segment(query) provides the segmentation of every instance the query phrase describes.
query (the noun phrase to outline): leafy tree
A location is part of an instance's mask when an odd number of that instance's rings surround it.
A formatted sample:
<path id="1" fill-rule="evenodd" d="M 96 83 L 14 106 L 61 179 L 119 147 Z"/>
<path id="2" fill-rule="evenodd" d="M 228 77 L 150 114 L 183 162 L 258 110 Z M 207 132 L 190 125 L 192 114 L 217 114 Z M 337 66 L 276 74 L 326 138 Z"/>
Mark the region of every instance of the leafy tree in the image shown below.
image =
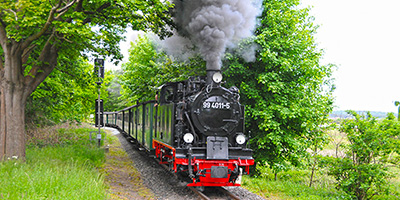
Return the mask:
<path id="1" fill-rule="evenodd" d="M 103 98 L 104 104 L 104 111 L 116 111 L 126 107 L 126 105 L 124 101 L 118 100 L 121 96 L 121 88 L 120 81 L 119 77 L 123 74 L 121 70 L 118 70 L 114 71 L 106 71 L 105 80 L 105 84 L 104 84 L 106 92 L 108 97 L 107 98 Z"/>
<path id="2" fill-rule="evenodd" d="M 256 31 L 256 37 L 255 41 L 259 46 L 256 55 L 255 62 L 246 63 L 236 54 L 249 48 L 248 42 L 241 45 L 225 62 L 224 74 L 229 84 L 239 86 L 241 93 L 241 100 L 246 106 L 246 128 L 252 132 L 252 143 L 256 159 L 263 164 L 267 163 L 275 172 L 286 169 L 288 165 L 299 165 L 306 154 L 306 150 L 315 144 L 315 140 L 322 137 L 324 132 L 316 130 L 325 123 L 332 108 L 333 99 L 331 94 L 334 87 L 330 81 L 333 66 L 319 64 L 322 56 L 322 51 L 318 49 L 314 37 L 317 28 L 313 23 L 312 17 L 308 16 L 309 8 L 299 9 L 299 0 L 264 0 L 263 5 L 263 12 L 260 18 L 260 26 Z"/>
<path id="3" fill-rule="evenodd" d="M 86 56 L 91 52 L 96 56 L 110 56 L 114 62 L 123 56 L 119 53 L 119 41 L 123 39 L 122 35 L 130 24 L 133 29 L 139 30 L 150 29 L 163 36 L 169 34 L 164 28 L 170 21 L 165 12 L 169 4 L 164 1 L 152 0 L 135 1 L 123 0 L 99 0 L 95 1 L 77 0 L 51 0 L 47 1 L 35 0 L 26 0 L 16 1 L 6 0 L 0 2 L 0 130 L 0 158 L 16 156 L 25 158 L 25 134 L 24 125 L 25 107 L 28 97 L 53 70 L 56 66 L 60 66 L 59 57 L 63 56 L 72 63 L 82 55 Z M 61 63 L 70 66 L 75 66 L 67 63 Z"/>
<path id="4" fill-rule="evenodd" d="M 155 44 L 146 36 L 140 36 L 135 43 L 131 43 L 131 47 L 129 50 L 129 61 L 123 64 L 122 68 L 124 72 L 121 77 L 122 95 L 121 99 L 126 101 L 128 103 L 133 104 L 137 101 L 145 101 L 154 99 L 158 87 L 167 82 L 178 81 L 186 79 L 191 76 L 205 74 L 205 62 L 194 59 L 188 62 L 175 62 L 173 59 L 162 52 L 158 52 Z"/>
<path id="5" fill-rule="evenodd" d="M 343 158 L 332 159 L 331 163 L 330 174 L 334 176 L 337 182 L 338 187 L 342 189 L 347 193 L 358 199 L 370 199 L 376 195 L 384 194 L 388 192 L 388 180 L 392 175 L 388 170 L 387 163 L 391 161 L 389 156 L 393 152 L 399 152 L 399 143 L 398 139 L 400 127 L 400 124 L 391 112 L 384 121 L 379 121 L 368 112 L 366 116 L 361 116 L 353 111 L 348 111 L 349 114 L 353 115 L 355 119 L 348 119 L 343 121 L 341 125 L 341 131 L 345 132 L 349 141 L 349 145 L 344 145 L 346 156 Z"/>
<path id="6" fill-rule="evenodd" d="M 93 66 L 89 64 L 84 59 L 80 59 L 75 62 L 75 66 L 66 71 L 65 65 L 61 65 L 52 72 L 46 80 L 41 83 L 28 99 L 26 111 L 27 121 L 36 124 L 52 124 L 67 121 L 81 121 L 93 113 L 92 109 L 94 101 L 97 97 L 97 91 L 94 77 L 92 76 Z M 61 58 L 59 62 L 63 62 Z M 92 101 L 87 101 L 91 99 Z"/>

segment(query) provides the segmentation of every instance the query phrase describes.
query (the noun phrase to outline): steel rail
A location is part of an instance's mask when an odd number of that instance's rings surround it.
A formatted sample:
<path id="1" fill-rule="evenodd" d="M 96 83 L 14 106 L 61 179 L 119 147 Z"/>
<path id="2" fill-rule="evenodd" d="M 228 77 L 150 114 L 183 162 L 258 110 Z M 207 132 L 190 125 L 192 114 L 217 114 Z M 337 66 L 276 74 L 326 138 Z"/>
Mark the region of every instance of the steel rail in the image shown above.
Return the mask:
<path id="1" fill-rule="evenodd" d="M 194 187 L 187 187 L 191 190 L 201 198 L 201 199 L 206 200 L 212 200 L 208 197 L 203 193 L 199 191 Z"/>
<path id="2" fill-rule="evenodd" d="M 222 192 L 229 196 L 234 200 L 241 200 L 241 199 L 226 189 L 222 187 L 217 188 Z"/>

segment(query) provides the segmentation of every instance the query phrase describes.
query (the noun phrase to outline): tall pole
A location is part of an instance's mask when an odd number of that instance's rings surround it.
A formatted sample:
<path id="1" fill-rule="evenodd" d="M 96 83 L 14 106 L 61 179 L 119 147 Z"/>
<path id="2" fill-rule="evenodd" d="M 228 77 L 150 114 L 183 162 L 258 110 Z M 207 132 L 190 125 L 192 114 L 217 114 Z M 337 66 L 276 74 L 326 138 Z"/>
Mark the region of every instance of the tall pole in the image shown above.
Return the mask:
<path id="1" fill-rule="evenodd" d="M 98 82 L 98 114 L 97 112 L 98 116 L 98 135 L 101 137 L 101 118 L 100 120 L 101 114 L 101 104 L 100 100 L 101 101 L 100 97 L 101 91 L 101 82 Z M 102 138 L 98 139 L 99 141 L 98 147 L 99 146 L 100 148 L 100 139 Z M 99 68 L 99 74 L 100 72 L 100 66 Z"/>
<path id="2" fill-rule="evenodd" d="M 97 106 L 97 110 L 95 114 L 97 115 L 98 134 L 97 136 L 98 144 L 99 148 L 100 146 L 101 138 L 101 134 L 102 118 L 101 120 L 103 110 L 101 105 L 101 88 L 102 80 L 104 77 L 104 60 L 102 59 L 95 59 L 95 72 L 97 69 L 97 73 L 98 81 L 96 82 L 98 86 L 98 97 Z"/>

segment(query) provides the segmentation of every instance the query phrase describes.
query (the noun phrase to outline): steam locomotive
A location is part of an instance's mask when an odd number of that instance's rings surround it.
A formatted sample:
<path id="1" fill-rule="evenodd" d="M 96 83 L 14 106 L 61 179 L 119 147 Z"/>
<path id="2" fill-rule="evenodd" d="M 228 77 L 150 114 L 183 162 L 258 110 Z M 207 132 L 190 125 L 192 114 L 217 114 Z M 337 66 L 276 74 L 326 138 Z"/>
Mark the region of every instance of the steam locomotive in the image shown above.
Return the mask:
<path id="1" fill-rule="evenodd" d="M 187 80 L 179 82 L 169 82 L 160 87 L 155 100 L 137 104 L 116 112 L 108 112 L 104 113 L 106 125 L 117 128 L 125 134 L 135 140 L 158 159 L 160 163 L 165 164 L 176 173 L 184 174 L 193 181 L 187 186 L 240 186 L 239 181 L 242 173 L 249 174 L 249 167 L 254 164 L 251 149 L 247 148 L 247 138 L 244 133 L 244 106 L 239 103 L 239 90 L 235 87 L 225 88 L 221 86 L 222 76 L 219 70 L 207 70 L 207 77 L 192 77 Z"/>

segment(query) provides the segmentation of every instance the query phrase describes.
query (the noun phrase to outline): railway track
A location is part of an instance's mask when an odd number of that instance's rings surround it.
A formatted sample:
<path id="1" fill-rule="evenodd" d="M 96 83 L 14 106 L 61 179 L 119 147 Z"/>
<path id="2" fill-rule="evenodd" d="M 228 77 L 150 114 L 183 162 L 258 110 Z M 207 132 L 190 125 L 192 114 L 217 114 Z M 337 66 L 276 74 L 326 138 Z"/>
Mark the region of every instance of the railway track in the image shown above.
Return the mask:
<path id="1" fill-rule="evenodd" d="M 207 200 L 224 199 L 235 200 L 239 200 L 241 199 L 226 189 L 222 187 L 208 187 L 204 189 L 206 192 L 199 191 L 196 187 L 188 187 L 191 191 L 195 193 L 200 199 Z M 173 174 L 167 166 L 163 164 L 159 164 L 172 175 L 176 178 L 179 179 L 179 178 L 174 172 Z"/>
<path id="2" fill-rule="evenodd" d="M 241 198 L 237 196 L 223 187 L 205 187 L 204 191 L 200 191 L 195 188 L 197 187 L 188 187 L 186 186 L 188 192 L 191 191 L 195 194 L 189 199 L 196 198 L 200 199 L 211 200 L 236 200 L 243 199 L 243 195 L 242 198 Z M 154 156 L 149 156 L 140 145 L 134 139 L 129 136 L 125 135 L 127 134 L 122 134 L 123 137 L 124 135 L 125 140 L 131 148 L 136 149 L 142 156 L 143 157 L 150 160 L 154 160 Z M 160 164 L 158 160 L 155 163 L 162 167 L 164 172 L 170 175 L 174 179 L 181 180 L 184 182 L 186 181 L 181 179 L 183 178 L 181 177 L 171 171 L 171 168 L 164 164 Z M 254 198 L 250 198 L 248 199 L 252 199 Z"/>
<path id="3" fill-rule="evenodd" d="M 203 188 L 204 191 L 203 192 L 197 189 L 195 188 L 197 187 L 188 187 L 191 191 L 195 193 L 200 199 L 207 200 L 211 200 L 222 199 L 227 200 L 225 199 L 234 200 L 240 200 L 242 199 L 232 193 L 226 189 L 222 187 L 211 187 Z M 160 164 L 164 169 L 168 171 L 171 175 L 178 179 L 180 178 L 176 175 L 177 174 L 171 172 L 167 165 L 163 164 Z"/>
<path id="4" fill-rule="evenodd" d="M 210 187 L 206 188 L 204 192 L 202 192 L 193 187 L 189 187 L 189 189 L 193 191 L 196 195 L 198 195 L 200 199 L 207 200 L 227 199 L 232 200 L 239 200 L 241 199 L 229 191 L 222 187 Z"/>
<path id="5" fill-rule="evenodd" d="M 225 199 L 234 200 L 240 200 L 242 199 L 232 193 L 226 189 L 222 187 L 208 187 L 201 189 L 205 191 L 201 191 L 195 188 L 197 187 L 187 187 L 201 199 L 206 200 L 227 200 Z M 165 170 L 173 176 L 178 179 L 180 179 L 174 172 L 173 174 L 169 167 L 168 166 L 164 164 L 160 164 Z"/>

